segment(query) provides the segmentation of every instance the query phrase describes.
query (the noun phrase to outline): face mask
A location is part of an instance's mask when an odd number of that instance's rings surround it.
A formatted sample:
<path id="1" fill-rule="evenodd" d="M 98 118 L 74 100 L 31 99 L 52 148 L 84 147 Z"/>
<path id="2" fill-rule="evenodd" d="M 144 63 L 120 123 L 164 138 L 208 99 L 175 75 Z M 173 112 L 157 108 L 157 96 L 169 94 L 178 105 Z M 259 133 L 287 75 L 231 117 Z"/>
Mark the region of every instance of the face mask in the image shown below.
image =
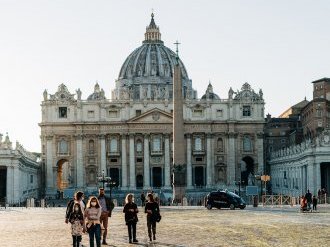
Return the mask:
<path id="1" fill-rule="evenodd" d="M 97 203 L 95 202 L 91 202 L 91 206 L 96 206 Z"/>
<path id="2" fill-rule="evenodd" d="M 76 206 L 74 209 L 75 212 L 78 212 L 79 210 L 78 206 L 77 208 Z"/>

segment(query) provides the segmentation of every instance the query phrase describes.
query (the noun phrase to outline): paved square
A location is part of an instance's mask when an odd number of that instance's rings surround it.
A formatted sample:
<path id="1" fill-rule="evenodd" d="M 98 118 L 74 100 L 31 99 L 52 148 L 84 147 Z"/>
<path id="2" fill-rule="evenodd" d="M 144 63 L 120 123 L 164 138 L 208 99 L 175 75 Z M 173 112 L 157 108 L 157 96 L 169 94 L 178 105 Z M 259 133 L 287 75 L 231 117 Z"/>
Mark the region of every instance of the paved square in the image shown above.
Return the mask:
<path id="1" fill-rule="evenodd" d="M 163 219 L 157 226 L 157 241 L 150 244 L 147 240 L 146 216 L 140 206 L 139 220 L 137 228 L 138 246 L 183 247 L 247 246 L 329 246 L 330 240 L 330 206 L 326 207 L 319 207 L 319 213 L 300 213 L 296 207 L 274 208 L 253 208 L 249 207 L 244 210 L 207 210 L 201 207 L 161 207 Z M 8 210 L 0 209 L 0 246 L 5 247 L 22 246 L 27 247 L 71 247 L 70 227 L 64 223 L 65 208 L 50 208 L 46 209 L 34 208 L 27 209 L 17 208 L 12 208 Z M 116 208 L 110 221 L 110 233 L 108 242 L 112 247 L 135 246 L 128 244 L 128 235 L 121 207 Z M 83 235 L 83 245 L 88 246 L 88 235 Z"/>

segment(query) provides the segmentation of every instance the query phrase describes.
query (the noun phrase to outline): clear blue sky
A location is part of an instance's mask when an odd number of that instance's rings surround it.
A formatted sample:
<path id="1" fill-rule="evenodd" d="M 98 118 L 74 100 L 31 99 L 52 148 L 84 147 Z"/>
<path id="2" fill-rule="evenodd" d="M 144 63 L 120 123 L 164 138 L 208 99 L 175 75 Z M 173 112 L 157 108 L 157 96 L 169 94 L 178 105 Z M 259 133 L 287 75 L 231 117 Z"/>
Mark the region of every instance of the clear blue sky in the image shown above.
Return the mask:
<path id="1" fill-rule="evenodd" d="M 163 40 L 168 47 L 175 49 L 173 44 L 177 39 L 181 42 L 180 55 L 200 97 L 205 92 L 208 81 L 211 80 L 215 92 L 222 98 L 227 98 L 229 88 L 240 89 L 243 83 L 248 82 L 257 91 L 262 88 L 266 102 L 265 112 L 277 116 L 292 105 L 304 99 L 305 95 L 310 100 L 312 96 L 312 81 L 324 77 L 330 77 L 330 19 L 330 1 L 280 0 L 273 1 L 241 0 L 222 1 L 218 0 L 199 1 L 195 0 L 168 1 L 152 0 L 102 0 L 20 0 L 0 0 L 0 105 L 1 109 L 0 134 L 8 132 L 13 143 L 17 140 L 30 151 L 40 151 L 40 129 L 37 124 L 41 121 L 41 108 L 42 94 L 45 88 L 50 93 L 54 93 L 60 83 L 65 83 L 73 94 L 78 87 L 82 90 L 82 98 L 86 98 L 92 91 L 97 79 L 109 98 L 123 61 L 130 53 L 139 46 L 144 38 L 145 27 L 149 24 L 151 9 L 154 9 L 156 24 L 160 26 Z"/>

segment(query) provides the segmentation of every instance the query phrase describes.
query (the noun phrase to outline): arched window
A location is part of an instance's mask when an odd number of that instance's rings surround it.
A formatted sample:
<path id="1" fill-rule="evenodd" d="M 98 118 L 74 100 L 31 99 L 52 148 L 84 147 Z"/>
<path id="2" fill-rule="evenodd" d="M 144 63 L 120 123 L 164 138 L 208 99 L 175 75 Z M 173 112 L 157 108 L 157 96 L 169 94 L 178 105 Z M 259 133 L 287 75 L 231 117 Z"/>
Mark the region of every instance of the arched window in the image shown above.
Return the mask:
<path id="1" fill-rule="evenodd" d="M 246 136 L 243 138 L 243 150 L 244 152 L 248 152 L 252 150 L 252 145 L 250 137 Z"/>
<path id="2" fill-rule="evenodd" d="M 223 149 L 223 139 L 222 138 L 218 138 L 217 143 L 217 144 L 218 151 L 221 151 L 222 153 Z"/>
<path id="3" fill-rule="evenodd" d="M 59 146 L 59 154 L 67 154 L 68 152 L 68 144 L 66 140 L 62 139 L 61 141 L 60 139 Z"/>
<path id="4" fill-rule="evenodd" d="M 196 137 L 195 139 L 195 143 L 194 148 L 195 146 L 195 151 L 202 151 L 202 141 L 201 137 Z"/>
<path id="5" fill-rule="evenodd" d="M 141 140 L 137 140 L 136 145 L 136 152 L 138 153 L 142 153 L 143 150 L 142 145 L 142 141 Z"/>
<path id="6" fill-rule="evenodd" d="M 110 152 L 118 152 L 118 143 L 116 138 L 111 138 L 110 143 Z"/>
<path id="7" fill-rule="evenodd" d="M 159 136 L 155 136 L 153 139 L 153 151 L 158 152 L 162 151 L 161 150 L 161 140 Z"/>

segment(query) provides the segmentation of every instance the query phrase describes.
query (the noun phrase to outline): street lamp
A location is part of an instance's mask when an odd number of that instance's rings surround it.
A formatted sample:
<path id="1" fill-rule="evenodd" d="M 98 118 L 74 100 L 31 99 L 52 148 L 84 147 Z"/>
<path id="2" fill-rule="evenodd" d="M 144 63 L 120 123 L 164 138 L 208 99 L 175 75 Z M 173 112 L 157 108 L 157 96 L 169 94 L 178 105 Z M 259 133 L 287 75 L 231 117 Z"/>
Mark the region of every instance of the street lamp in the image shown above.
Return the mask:
<path id="1" fill-rule="evenodd" d="M 102 171 L 102 175 L 101 175 L 97 177 L 98 181 L 98 182 L 102 182 L 104 190 L 105 188 L 105 183 L 107 183 L 110 188 L 110 201 L 112 201 L 112 188 L 116 186 L 116 182 L 111 179 L 113 178 L 106 176 L 105 177 L 105 173 L 103 169 Z"/>
<path id="2" fill-rule="evenodd" d="M 241 186 L 242 184 L 243 186 L 244 182 L 243 180 L 238 180 L 240 181 L 235 181 L 235 185 L 238 185 L 239 190 L 238 194 L 240 197 Z"/>

